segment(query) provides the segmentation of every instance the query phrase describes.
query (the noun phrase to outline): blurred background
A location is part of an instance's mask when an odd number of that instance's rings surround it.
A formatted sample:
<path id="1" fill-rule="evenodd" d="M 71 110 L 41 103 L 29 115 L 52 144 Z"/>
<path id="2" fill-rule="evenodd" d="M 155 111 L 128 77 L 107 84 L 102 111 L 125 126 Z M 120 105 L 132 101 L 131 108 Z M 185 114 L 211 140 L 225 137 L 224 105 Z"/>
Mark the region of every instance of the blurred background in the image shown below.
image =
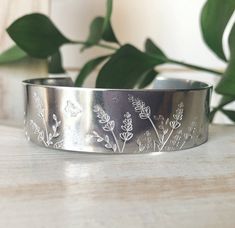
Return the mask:
<path id="1" fill-rule="evenodd" d="M 203 42 L 201 37 L 199 21 L 200 12 L 206 0 L 137 0 L 118 0 L 114 1 L 112 20 L 113 27 L 121 43 L 126 43 L 130 42 L 138 47 L 142 49 L 145 40 L 148 37 L 152 38 L 166 53 L 173 58 L 179 59 L 198 64 L 214 68 L 224 68 L 223 63 L 213 55 Z M 96 15 L 104 15 L 105 11 L 105 0 L 51 0 L 51 17 L 58 27 L 69 37 L 75 39 L 86 40 L 89 29 L 89 24 Z M 81 54 L 78 46 L 67 46 L 63 48 L 65 60 L 64 63 L 66 67 L 71 68 L 78 67 L 90 58 L 97 55 L 97 53 L 103 53 L 102 49 L 91 49 Z"/>
<path id="2" fill-rule="evenodd" d="M 199 19 L 201 9 L 206 0 L 127 0 L 114 0 L 112 20 L 113 27 L 118 38 L 121 43 L 131 43 L 141 49 L 143 49 L 144 41 L 149 37 L 171 58 L 220 70 L 224 70 L 224 65 L 207 47 L 204 43 L 201 36 Z M 87 37 L 90 23 L 95 16 L 104 15 L 105 11 L 105 0 L 42 0 L 0 0 L 0 53 L 12 44 L 4 30 L 13 20 L 22 15 L 32 12 L 41 12 L 49 15 L 60 30 L 68 37 L 75 40 L 85 40 Z M 13 92 L 19 94 L 21 90 L 20 81 L 25 78 L 40 77 L 47 76 L 47 66 L 45 61 L 31 60 L 26 60 L 25 62 L 15 65 L 14 69 L 8 65 L 0 67 L 0 119 L 13 119 L 20 125 L 23 113 L 21 98 L 12 101 Z M 76 45 L 67 45 L 62 47 L 63 59 L 63 65 L 68 71 L 68 75 L 74 77 L 82 65 L 88 60 L 98 55 L 108 52 L 100 48 L 92 48 L 80 53 L 80 47 Z M 198 72 L 194 72 L 190 70 L 172 65 L 165 65 L 161 68 L 162 76 L 168 77 L 187 78 L 204 81 L 214 85 L 218 82 L 216 76 L 210 74 Z M 231 122 L 226 117 L 218 113 L 214 122 L 227 123 Z M 92 86 L 95 81 L 96 73 L 93 73 L 91 77 L 86 81 L 86 86 Z M 212 106 L 218 102 L 219 96 L 214 94 L 213 95 Z M 14 112 L 17 106 L 18 113 Z M 9 88 L 10 82 L 13 87 Z M 226 51 L 228 47 L 224 47 Z"/>

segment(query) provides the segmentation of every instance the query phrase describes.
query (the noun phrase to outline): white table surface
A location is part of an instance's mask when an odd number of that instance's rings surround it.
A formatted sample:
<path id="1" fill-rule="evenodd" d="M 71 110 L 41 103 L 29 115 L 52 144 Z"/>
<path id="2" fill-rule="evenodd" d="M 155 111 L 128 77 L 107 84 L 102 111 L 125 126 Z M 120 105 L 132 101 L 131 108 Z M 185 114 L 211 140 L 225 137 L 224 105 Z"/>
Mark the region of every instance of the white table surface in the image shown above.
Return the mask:
<path id="1" fill-rule="evenodd" d="M 104 155 L 82 154 L 71 152 L 65 152 L 41 148 L 26 141 L 22 129 L 11 127 L 0 126 L 0 227 L 4 228 L 19 227 L 25 228 L 50 227 L 62 228 L 74 227 L 78 228 L 87 227 L 123 228 L 128 227 L 158 227 L 223 227 L 235 228 L 235 126 L 215 126 L 210 126 L 210 137 L 209 142 L 199 147 L 184 151 L 149 155 Z"/>

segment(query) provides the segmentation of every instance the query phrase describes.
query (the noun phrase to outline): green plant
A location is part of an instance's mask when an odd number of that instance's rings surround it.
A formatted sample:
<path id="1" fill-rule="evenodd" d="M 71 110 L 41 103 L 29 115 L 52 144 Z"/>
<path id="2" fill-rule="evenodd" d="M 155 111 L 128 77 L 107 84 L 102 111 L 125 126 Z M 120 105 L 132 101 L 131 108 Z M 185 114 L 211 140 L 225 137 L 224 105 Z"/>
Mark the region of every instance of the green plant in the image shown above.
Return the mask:
<path id="1" fill-rule="evenodd" d="M 231 110 L 225 110 L 224 106 L 235 100 L 235 22 L 232 26 L 229 36 L 230 59 L 226 59 L 223 49 L 222 42 L 225 29 L 232 16 L 235 9 L 235 0 L 207 0 L 201 12 L 201 28 L 203 37 L 205 42 L 212 51 L 222 60 L 228 64 L 225 72 L 221 72 L 203 67 L 175 60 L 169 57 L 151 40 L 147 39 L 145 43 L 145 51 L 142 51 L 130 44 L 120 44 L 114 32 L 111 24 L 112 6 L 112 0 L 107 0 L 107 8 L 105 17 L 97 17 L 91 22 L 89 35 L 86 41 L 77 41 L 71 40 L 64 36 L 45 15 L 35 13 L 21 17 L 11 24 L 7 30 L 8 33 L 17 45 L 4 53 L 0 57 L 0 63 L 3 63 L 20 59 L 27 55 L 38 58 L 49 58 L 50 63 L 49 70 L 52 73 L 60 73 L 64 72 L 61 62 L 61 57 L 59 49 L 62 45 L 69 44 L 76 44 L 81 45 L 81 52 L 94 46 L 109 49 L 111 53 L 88 61 L 82 68 L 79 73 L 75 83 L 76 86 L 82 86 L 83 82 L 95 68 L 102 63 L 104 63 L 98 74 L 96 82 L 96 87 L 111 88 L 142 88 L 148 85 L 159 74 L 154 67 L 164 64 L 175 64 L 201 71 L 209 72 L 222 78 L 216 88 L 216 92 L 223 95 L 219 105 L 212 110 L 211 115 L 212 120 L 216 112 L 220 110 L 232 120 L 235 121 L 235 111 Z"/>

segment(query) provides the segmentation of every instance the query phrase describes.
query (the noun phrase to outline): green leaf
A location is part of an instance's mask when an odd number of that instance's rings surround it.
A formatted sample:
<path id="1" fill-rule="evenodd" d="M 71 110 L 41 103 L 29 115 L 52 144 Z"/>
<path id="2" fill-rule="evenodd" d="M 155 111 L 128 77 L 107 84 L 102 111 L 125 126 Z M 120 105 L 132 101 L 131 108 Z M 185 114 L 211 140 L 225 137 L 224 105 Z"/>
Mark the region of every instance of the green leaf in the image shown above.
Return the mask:
<path id="1" fill-rule="evenodd" d="M 155 57 L 158 61 L 156 65 L 159 65 L 168 62 L 167 56 L 164 53 L 152 40 L 148 38 L 145 43 L 145 52 L 150 55 Z M 141 83 L 138 86 L 138 88 L 144 88 L 150 84 L 156 77 L 159 73 L 153 69 L 151 69 L 143 74 L 139 82 Z"/>
<path id="2" fill-rule="evenodd" d="M 105 65 L 104 65 L 99 73 L 96 83 L 96 87 L 111 88 L 134 88 L 137 84 L 143 74 L 154 67 L 158 62 L 155 58 L 138 50 L 133 46 L 128 44 L 123 46 L 119 49 L 117 51 Z"/>
<path id="3" fill-rule="evenodd" d="M 223 95 L 220 101 L 218 108 L 221 108 L 226 105 L 234 101 L 235 99 L 235 97 L 231 97 Z"/>
<path id="4" fill-rule="evenodd" d="M 96 17 L 91 23 L 90 28 L 89 35 L 86 41 L 87 44 L 84 45 L 82 49 L 82 51 L 98 43 L 102 37 L 103 32 L 103 28 L 104 18 L 102 17 Z"/>
<path id="5" fill-rule="evenodd" d="M 147 39 L 145 43 L 145 47 L 146 53 L 150 54 L 151 55 L 155 56 L 159 58 L 159 64 L 167 62 L 167 58 L 166 56 L 160 48 L 155 45 L 151 39 Z"/>
<path id="6" fill-rule="evenodd" d="M 212 122 L 217 111 L 221 110 L 224 106 L 234 101 L 235 99 L 235 97 L 231 97 L 224 95 L 223 94 L 222 98 L 221 98 L 218 106 L 214 108 L 213 109 L 210 113 L 210 122 Z"/>
<path id="7" fill-rule="evenodd" d="M 82 51 L 99 43 L 101 39 L 106 40 L 104 41 L 110 42 L 119 43 L 114 32 L 111 24 L 112 4 L 112 0 L 107 0 L 106 13 L 105 19 L 104 17 L 97 17 L 91 22 L 90 29 L 88 37 L 86 41 L 87 45 L 86 43 L 81 50 L 83 50 Z"/>
<path id="8" fill-rule="evenodd" d="M 201 17 L 201 27 L 202 33 L 204 40 L 211 50 L 220 58 L 226 61 L 226 58 L 223 49 L 222 40 L 225 28 L 233 13 L 235 9 L 235 1 L 233 0 L 208 0 L 205 4 L 202 10 Z"/>
<path id="9" fill-rule="evenodd" d="M 139 82 L 138 88 L 141 89 L 147 87 L 156 77 L 159 73 L 153 69 L 150 69 L 152 70 L 145 72 L 147 73 L 144 73 Z"/>
<path id="10" fill-rule="evenodd" d="M 216 92 L 218 92 L 218 93 L 232 97 L 235 97 L 235 24 L 234 24 L 229 37 L 230 56 L 230 60 L 227 68 L 222 79 L 220 81 L 216 88 Z"/>
<path id="11" fill-rule="evenodd" d="M 82 86 L 85 80 L 90 73 L 94 70 L 95 70 L 96 67 L 109 57 L 109 55 L 104 56 L 98 57 L 89 61 L 84 65 L 80 71 L 79 75 L 77 77 L 75 82 L 75 86 L 80 87 Z"/>
<path id="12" fill-rule="evenodd" d="M 72 42 L 65 37 L 64 37 L 47 16 L 38 13 L 34 13 L 22 17 L 13 22 L 8 28 L 7 31 L 10 36 L 16 43 L 19 47 L 31 56 L 38 58 L 46 58 L 54 53 L 58 50 L 60 46 L 66 43 Z"/>
<path id="13" fill-rule="evenodd" d="M 112 13 L 112 9 L 113 1 L 111 0 L 107 0 L 106 5 L 106 14 L 103 25 L 103 30 L 105 31 L 109 26 L 111 18 Z"/>
<path id="14" fill-rule="evenodd" d="M 23 58 L 27 57 L 27 55 L 23 50 L 18 47 L 18 46 L 15 45 L 13 46 L 2 53 L 0 55 L 0 64 L 4 64 L 7 63 L 12 62 L 23 59 Z"/>
<path id="15" fill-rule="evenodd" d="M 112 27 L 111 22 L 112 9 L 113 1 L 111 0 L 107 0 L 106 5 L 106 15 L 104 19 L 103 28 L 103 37 L 102 35 L 103 40 L 110 42 L 113 42 L 119 44 L 119 41 L 117 39 Z"/>
<path id="16" fill-rule="evenodd" d="M 65 73 L 65 72 L 62 65 L 62 60 L 61 55 L 59 49 L 57 52 L 53 54 L 49 60 L 49 70 L 48 68 L 49 73 L 54 74 L 61 74 Z"/>
<path id="17" fill-rule="evenodd" d="M 108 42 L 111 42 L 119 44 L 119 43 L 118 39 L 117 39 L 115 34 L 112 28 L 111 23 L 108 23 L 108 25 L 104 31 L 102 37 L 102 39 Z"/>
<path id="18" fill-rule="evenodd" d="M 225 109 L 221 110 L 231 121 L 235 122 L 235 111 L 231 110 L 223 110 Z"/>

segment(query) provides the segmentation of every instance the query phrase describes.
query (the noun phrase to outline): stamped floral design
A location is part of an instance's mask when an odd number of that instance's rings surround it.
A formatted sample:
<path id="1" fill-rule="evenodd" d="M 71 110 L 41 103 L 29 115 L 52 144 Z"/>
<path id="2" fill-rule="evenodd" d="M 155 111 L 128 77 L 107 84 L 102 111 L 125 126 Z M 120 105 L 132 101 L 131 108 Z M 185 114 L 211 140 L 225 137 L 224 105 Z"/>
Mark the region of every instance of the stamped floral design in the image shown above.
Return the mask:
<path id="1" fill-rule="evenodd" d="M 172 139 L 171 141 L 171 145 L 167 147 L 168 152 L 169 151 L 172 150 L 176 150 L 176 149 L 180 150 L 180 149 L 184 148 L 184 147 L 186 143 L 192 147 L 196 145 L 201 144 L 204 139 L 207 136 L 205 135 L 204 135 L 206 131 L 206 127 L 204 124 L 200 124 L 200 126 L 196 120 L 193 120 L 188 127 L 187 127 L 185 132 L 184 132 L 181 130 L 177 131 L 175 135 Z"/>
<path id="2" fill-rule="evenodd" d="M 124 131 L 118 134 L 123 143 L 121 146 L 114 131 L 115 127 L 116 124 L 114 120 L 111 120 L 111 117 L 105 112 L 101 106 L 97 105 L 95 105 L 93 111 L 95 112 L 98 119 L 99 124 L 101 125 L 104 132 L 108 132 L 103 136 L 101 136 L 95 131 L 92 132 L 92 136 L 95 138 L 97 142 L 102 143 L 104 144 L 105 148 L 114 150 L 113 151 L 113 152 L 117 152 L 116 151 L 120 153 L 124 152 L 124 151 L 126 144 L 133 136 L 132 130 L 133 130 L 131 114 L 128 112 L 124 114 L 123 126 L 122 124 L 120 128 Z M 112 139 L 114 141 L 111 141 L 110 137 L 108 134 L 109 131 L 111 133 Z"/>
<path id="3" fill-rule="evenodd" d="M 152 126 L 156 135 L 156 139 L 154 142 L 154 151 L 159 151 L 159 152 L 163 150 L 171 137 L 174 131 L 180 127 L 181 125 L 181 121 L 183 117 L 184 108 L 184 104 L 181 102 L 178 106 L 171 121 L 170 118 L 166 118 L 162 115 L 154 116 L 154 118 L 157 122 L 157 124 L 155 124 L 151 116 L 151 110 L 150 106 L 147 106 L 145 102 L 140 99 L 133 96 L 129 95 L 128 99 L 132 104 L 134 108 L 135 112 L 139 113 L 139 118 L 143 120 L 148 120 Z M 143 146 L 143 143 L 139 143 L 141 142 L 141 138 L 142 137 L 138 138 L 137 143 L 139 146 L 139 150 L 142 150 Z M 147 144 L 145 148 L 148 148 Z"/>
<path id="4" fill-rule="evenodd" d="M 127 141 L 131 140 L 133 136 L 133 132 L 132 134 L 133 128 L 131 114 L 128 112 L 127 111 L 124 115 L 123 125 L 121 125 L 121 130 L 122 128 L 123 132 L 119 134 L 120 138 L 124 141 L 121 152 L 123 152 Z"/>
<path id="5" fill-rule="evenodd" d="M 108 135 L 104 135 L 102 138 L 96 131 L 93 131 L 91 136 L 97 139 L 95 140 L 100 143 L 102 142 L 104 144 L 105 148 L 110 149 L 112 149 L 115 153 L 117 149 L 117 147 L 115 143 L 111 143 L 110 140 L 109 136 Z"/>
<path id="6" fill-rule="evenodd" d="M 138 137 L 137 141 L 136 142 L 138 146 L 138 152 L 152 152 L 156 151 L 156 141 L 154 140 L 150 131 L 146 131 L 142 136 Z"/>
<path id="7" fill-rule="evenodd" d="M 45 115 L 45 110 L 42 102 L 40 98 L 37 93 L 34 93 L 33 97 L 34 99 L 37 112 L 37 115 L 40 120 L 43 127 L 41 128 L 35 121 L 31 119 L 29 123 L 33 132 L 33 133 L 37 135 L 37 139 L 38 141 L 43 143 L 46 147 L 52 146 L 55 148 L 62 148 L 63 144 L 63 140 L 59 141 L 56 141 L 56 140 L 60 135 L 60 133 L 58 131 L 61 124 L 61 121 L 58 120 L 56 114 L 53 114 L 52 116 L 54 123 L 51 127 L 48 127 L 46 122 Z"/>
<path id="8" fill-rule="evenodd" d="M 153 129 L 153 133 L 149 130 L 146 131 L 136 139 L 136 143 L 138 146 L 138 152 L 159 152 L 163 150 L 167 150 L 176 148 L 176 144 L 179 144 L 177 137 L 182 137 L 180 128 L 182 124 L 181 122 L 183 118 L 184 114 L 184 106 L 183 102 L 180 102 L 172 116 L 166 118 L 162 115 L 152 115 L 150 106 L 140 99 L 133 96 L 129 95 L 128 100 L 132 105 L 134 112 L 138 113 L 139 118 L 149 122 Z M 117 135 L 115 130 L 116 126 L 116 122 L 106 113 L 100 105 L 95 105 L 93 110 L 96 115 L 98 122 L 101 126 L 104 133 L 103 135 L 96 131 L 92 131 L 92 137 L 96 139 L 97 142 L 103 144 L 105 148 L 110 149 L 114 152 L 118 152 L 121 153 L 125 151 L 126 143 L 130 141 L 134 138 L 133 127 L 133 121 L 130 112 L 126 112 L 123 116 L 122 126 L 120 126 L 123 132 L 121 132 Z M 184 133 L 185 140 L 180 147 L 179 145 L 177 146 L 181 149 L 188 140 L 190 140 L 190 135 Z M 173 135 L 174 132 L 178 132 L 177 133 Z"/>
<path id="9" fill-rule="evenodd" d="M 155 152 L 179 150 L 185 148 L 192 147 L 200 144 L 205 141 L 207 134 L 207 126 L 204 120 L 199 121 L 195 118 L 188 126 L 181 127 L 184 120 L 184 103 L 180 102 L 176 105 L 175 109 L 170 116 L 165 116 L 162 114 L 155 113 L 145 101 L 137 97 L 128 94 L 128 100 L 129 108 L 121 114 L 121 121 L 114 118 L 99 104 L 94 105 L 92 110 L 97 124 L 96 128 L 91 130 L 87 136 L 89 136 L 89 140 L 93 140 L 97 147 L 99 146 L 105 150 L 117 153 L 138 153 Z M 61 127 L 62 123 L 54 112 L 50 117 L 45 117 L 46 113 L 43 103 L 37 93 L 34 93 L 33 97 L 36 110 L 36 118 L 29 120 L 28 125 L 31 129 L 31 131 L 37 138 L 38 142 L 43 143 L 46 147 L 63 148 L 64 144 L 63 140 L 60 140 L 61 136 Z M 68 99 L 63 109 L 63 114 L 75 119 L 77 121 L 82 110 L 82 108 L 78 102 L 72 102 Z M 52 125 L 47 124 L 47 118 L 51 118 Z M 72 134 L 76 134 L 73 129 Z M 140 129 L 143 125 L 143 130 Z"/>

